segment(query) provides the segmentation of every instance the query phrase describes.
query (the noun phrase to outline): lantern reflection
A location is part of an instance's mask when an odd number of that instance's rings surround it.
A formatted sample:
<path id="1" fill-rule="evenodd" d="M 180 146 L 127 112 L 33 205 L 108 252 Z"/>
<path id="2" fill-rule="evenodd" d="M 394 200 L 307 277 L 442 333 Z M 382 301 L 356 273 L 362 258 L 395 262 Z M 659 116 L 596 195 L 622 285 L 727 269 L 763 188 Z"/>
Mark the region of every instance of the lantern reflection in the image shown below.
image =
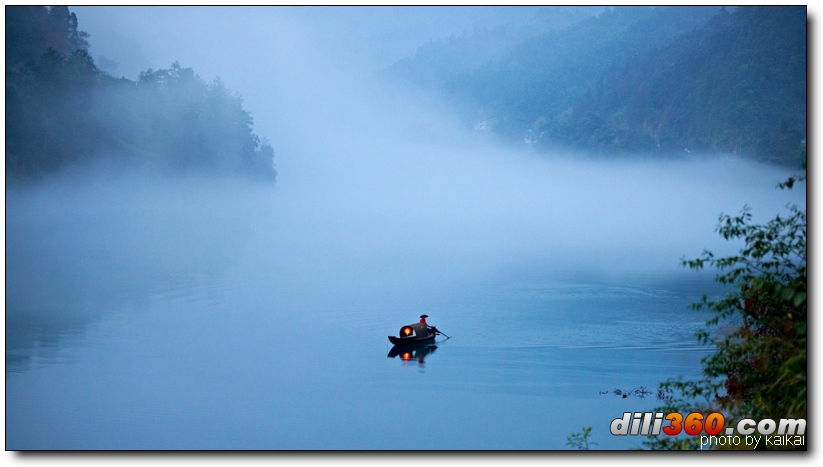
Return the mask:
<path id="1" fill-rule="evenodd" d="M 386 357 L 390 358 L 394 358 L 399 356 L 403 363 L 409 362 L 416 359 L 419 367 L 424 367 L 425 363 L 425 359 L 428 355 L 433 354 L 437 347 L 436 345 L 430 344 L 425 344 L 415 347 L 407 347 L 409 346 L 402 347 L 394 346 Z"/>

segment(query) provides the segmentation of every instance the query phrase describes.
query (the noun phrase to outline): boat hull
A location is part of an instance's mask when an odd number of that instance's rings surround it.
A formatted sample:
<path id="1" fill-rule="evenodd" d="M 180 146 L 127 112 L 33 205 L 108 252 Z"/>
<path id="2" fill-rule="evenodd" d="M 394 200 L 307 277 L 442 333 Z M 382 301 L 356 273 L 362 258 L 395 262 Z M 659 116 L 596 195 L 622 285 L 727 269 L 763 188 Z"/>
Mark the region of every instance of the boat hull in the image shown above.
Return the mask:
<path id="1" fill-rule="evenodd" d="M 391 343 L 398 347 L 404 347 L 420 345 L 434 342 L 435 334 L 432 333 L 425 337 L 408 337 L 404 338 L 392 336 L 387 336 Z"/>

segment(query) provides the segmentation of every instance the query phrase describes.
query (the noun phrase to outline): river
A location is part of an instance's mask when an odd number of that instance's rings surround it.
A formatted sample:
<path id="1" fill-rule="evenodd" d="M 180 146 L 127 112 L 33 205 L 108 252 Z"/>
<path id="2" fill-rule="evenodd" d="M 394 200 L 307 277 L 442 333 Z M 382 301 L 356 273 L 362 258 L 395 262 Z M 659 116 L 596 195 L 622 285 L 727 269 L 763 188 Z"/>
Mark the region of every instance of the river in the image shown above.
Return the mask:
<path id="1" fill-rule="evenodd" d="M 517 162 L 467 154 L 440 166 L 426 157 L 429 179 L 405 165 L 413 177 L 398 177 L 385 166 L 333 180 L 325 171 L 283 173 L 275 187 L 216 180 L 165 181 L 71 174 L 30 187 L 6 189 L 6 449 L 318 449 L 322 450 L 471 449 L 567 450 L 566 437 L 590 425 L 597 450 L 639 447 L 642 437 L 613 437 L 608 424 L 624 412 L 649 410 L 659 404 L 654 395 L 621 397 L 614 390 L 651 389 L 669 377 L 697 378 L 705 351 L 693 336 L 708 316 L 687 306 L 705 294 L 721 294 L 710 270 L 700 274 L 678 266 L 679 257 L 696 257 L 703 248 L 726 249 L 712 230 L 720 211 L 734 213 L 747 202 L 765 219 L 789 201 L 805 204 L 805 195 L 773 188 L 788 172 L 730 157 L 668 163 L 560 162 L 531 155 L 510 156 Z M 429 351 L 391 357 L 387 337 L 425 313 L 444 334 Z M 470 157 L 481 157 L 459 177 L 450 178 Z"/>

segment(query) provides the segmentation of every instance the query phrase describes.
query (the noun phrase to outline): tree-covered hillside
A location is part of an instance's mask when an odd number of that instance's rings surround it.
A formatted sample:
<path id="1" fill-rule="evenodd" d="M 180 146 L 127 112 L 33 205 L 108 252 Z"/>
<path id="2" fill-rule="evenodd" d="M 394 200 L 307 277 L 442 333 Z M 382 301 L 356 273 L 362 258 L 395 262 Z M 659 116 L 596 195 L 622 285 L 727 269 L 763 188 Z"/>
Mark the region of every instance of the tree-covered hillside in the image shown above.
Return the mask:
<path id="1" fill-rule="evenodd" d="M 144 72 L 136 82 L 125 79 L 116 79 L 99 70 L 88 52 L 88 35 L 78 29 L 78 18 L 65 7 L 7 7 L 6 13 L 6 180 L 31 180 L 75 166 L 102 160 L 116 166 L 139 167 L 167 174 L 206 173 L 221 175 L 239 175 L 270 180 L 275 178 L 272 147 L 252 132 L 252 117 L 242 107 L 242 99 L 229 91 L 219 79 L 207 84 L 190 69 L 174 64 L 170 69 Z"/>
<path id="2" fill-rule="evenodd" d="M 806 7 L 740 7 L 730 11 L 717 7 L 615 7 L 566 27 L 549 30 L 522 40 L 490 61 L 467 68 L 464 61 L 452 60 L 451 71 L 446 70 L 448 60 L 430 64 L 432 73 L 426 73 L 423 59 L 415 69 L 401 62 L 393 70 L 407 70 L 404 77 L 434 90 L 443 90 L 475 128 L 543 150 L 560 145 L 610 153 L 660 153 L 710 151 L 734 152 L 757 158 L 799 166 L 800 145 L 806 135 Z M 419 54 L 446 56 L 459 48 L 473 50 L 467 42 L 483 45 L 488 40 L 480 33 L 470 38 L 426 45 Z M 434 73 L 443 81 L 432 85 Z"/>
<path id="3" fill-rule="evenodd" d="M 707 20 L 713 9 L 705 8 L 672 9 L 666 8 L 625 7 L 606 10 L 599 15 L 558 31 L 533 37 L 523 42 L 503 58 L 482 68 L 465 73 L 450 81 L 447 86 L 452 93 L 475 105 L 481 119 L 491 120 L 490 124 L 502 132 L 521 138 L 539 120 L 562 113 L 572 105 L 578 97 L 584 95 L 614 68 L 635 56 L 645 54 L 670 40 L 674 36 Z"/>
<path id="4" fill-rule="evenodd" d="M 524 41 L 535 36 L 561 30 L 603 11 L 604 7 L 566 7 L 553 6 L 539 8 L 528 20 L 510 21 L 493 27 L 479 28 L 438 40 L 431 40 L 418 48 L 414 56 L 401 59 L 382 72 L 383 77 L 411 82 L 431 90 L 442 91 L 447 83 L 462 73 L 467 73 L 474 69 L 499 60 Z"/>
<path id="5" fill-rule="evenodd" d="M 630 59 L 614 73 L 604 75 L 586 96 L 580 97 L 566 113 L 540 123 L 534 130 L 544 132 L 544 139 L 604 149 L 666 151 L 687 149 L 691 151 L 717 150 L 742 154 L 798 166 L 801 144 L 806 135 L 806 15 L 804 7 L 759 8 L 747 7 L 716 15 L 706 27 L 686 34 L 662 48 Z"/>

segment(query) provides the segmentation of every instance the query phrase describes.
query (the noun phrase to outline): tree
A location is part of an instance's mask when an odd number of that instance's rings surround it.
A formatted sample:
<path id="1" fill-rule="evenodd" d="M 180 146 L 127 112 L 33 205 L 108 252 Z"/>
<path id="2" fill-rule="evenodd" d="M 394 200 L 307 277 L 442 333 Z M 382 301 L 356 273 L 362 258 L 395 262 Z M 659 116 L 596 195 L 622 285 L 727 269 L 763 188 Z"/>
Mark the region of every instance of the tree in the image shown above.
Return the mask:
<path id="1" fill-rule="evenodd" d="M 78 21 L 76 15 L 70 12 L 66 6 L 56 6 L 48 8 L 41 6 L 7 6 L 5 10 L 6 40 L 6 67 L 13 66 L 24 63 L 38 57 L 50 48 L 64 55 L 68 56 L 77 50 L 87 50 L 89 45 L 88 40 L 89 34 L 78 29 Z"/>
<path id="2" fill-rule="evenodd" d="M 716 280 L 731 287 L 726 296 L 718 300 L 710 300 L 705 296 L 693 308 L 711 310 L 714 314 L 697 336 L 700 342 L 715 345 L 715 352 L 703 359 L 703 379 L 697 381 L 669 380 L 660 385 L 665 392 L 681 394 L 679 398 L 669 398 L 660 411 L 698 412 L 719 411 L 725 415 L 728 426 L 734 426 L 733 421 L 748 418 L 756 420 L 790 418 L 805 419 L 807 412 L 807 341 L 806 210 L 791 204 L 786 215 L 779 215 L 764 225 L 753 224 L 750 209 L 746 206 L 738 216 L 721 215 L 717 230 L 726 240 L 743 239 L 744 246 L 737 255 L 717 258 L 707 250 L 698 259 L 682 260 L 684 266 L 695 269 L 711 266 L 722 272 Z M 651 437 L 644 445 L 653 449 L 696 449 L 699 445 L 698 437 L 687 439 Z M 782 189 L 791 189 L 795 183 L 805 181 L 806 166 L 804 162 L 802 175 L 792 177 L 778 186 Z"/>

